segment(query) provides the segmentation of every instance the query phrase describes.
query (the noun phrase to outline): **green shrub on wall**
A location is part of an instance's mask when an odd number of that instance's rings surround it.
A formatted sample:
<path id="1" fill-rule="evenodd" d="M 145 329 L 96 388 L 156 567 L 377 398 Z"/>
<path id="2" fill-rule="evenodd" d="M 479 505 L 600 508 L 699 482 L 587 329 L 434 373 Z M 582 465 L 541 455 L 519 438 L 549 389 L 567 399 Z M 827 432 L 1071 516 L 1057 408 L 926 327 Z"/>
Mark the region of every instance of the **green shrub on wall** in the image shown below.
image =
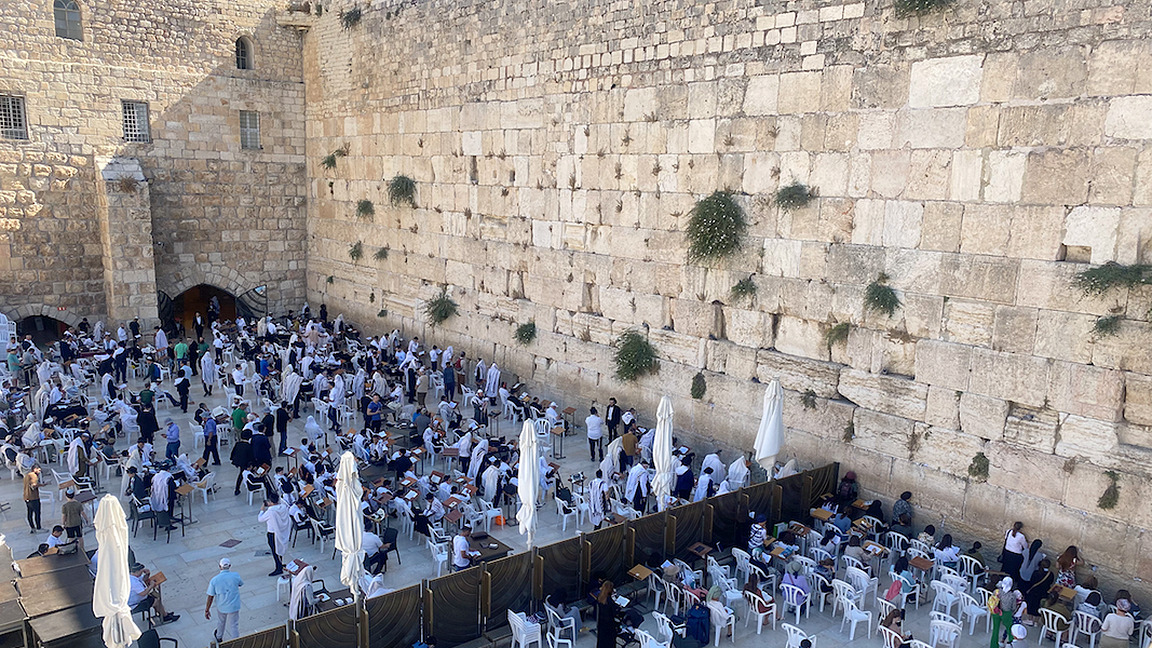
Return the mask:
<path id="1" fill-rule="evenodd" d="M 658 358 L 655 350 L 646 337 L 634 330 L 627 330 L 616 341 L 615 363 L 616 367 L 616 379 L 623 381 L 633 381 L 644 375 L 655 372 L 658 368 Z"/>
<path id="2" fill-rule="evenodd" d="M 457 314 L 458 310 L 458 305 L 448 294 L 446 285 L 437 296 L 425 303 L 424 310 L 426 316 L 429 323 L 433 326 L 439 325 L 451 317 Z"/>
<path id="3" fill-rule="evenodd" d="M 690 262 L 717 260 L 735 253 L 742 244 L 748 226 L 746 217 L 742 208 L 734 199 L 731 193 L 726 191 L 717 191 L 698 201 L 689 214 L 689 222 L 686 229 L 686 236 L 688 240 L 688 258 Z"/>
<path id="4" fill-rule="evenodd" d="M 516 341 L 522 345 L 526 345 L 530 343 L 535 339 L 537 332 L 534 320 L 526 323 L 519 325 L 514 334 Z"/>
<path id="5" fill-rule="evenodd" d="M 416 208 L 416 184 L 413 179 L 405 175 L 397 174 L 388 182 L 388 194 L 391 204 L 397 206 L 406 204 L 413 208 Z"/>
<path id="6" fill-rule="evenodd" d="M 705 395 L 707 388 L 706 379 L 702 372 L 698 372 L 693 378 L 691 384 L 690 395 L 693 399 L 700 400 Z"/>

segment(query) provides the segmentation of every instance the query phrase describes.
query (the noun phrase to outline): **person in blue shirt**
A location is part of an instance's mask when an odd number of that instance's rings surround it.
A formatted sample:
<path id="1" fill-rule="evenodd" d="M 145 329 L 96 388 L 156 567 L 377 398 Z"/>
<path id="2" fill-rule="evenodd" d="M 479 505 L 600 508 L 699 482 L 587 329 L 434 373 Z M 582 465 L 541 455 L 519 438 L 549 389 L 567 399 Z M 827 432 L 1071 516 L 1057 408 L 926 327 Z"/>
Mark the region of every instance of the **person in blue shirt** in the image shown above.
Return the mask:
<path id="1" fill-rule="evenodd" d="M 211 620 L 211 610 L 214 600 L 217 608 L 217 627 L 214 631 L 214 636 L 217 642 L 221 642 L 229 638 L 234 639 L 239 637 L 238 621 L 241 604 L 239 588 L 243 586 L 243 581 L 239 575 L 231 571 L 231 561 L 225 557 L 219 561 L 220 572 L 210 580 L 207 590 L 207 600 L 205 610 L 205 618 Z"/>

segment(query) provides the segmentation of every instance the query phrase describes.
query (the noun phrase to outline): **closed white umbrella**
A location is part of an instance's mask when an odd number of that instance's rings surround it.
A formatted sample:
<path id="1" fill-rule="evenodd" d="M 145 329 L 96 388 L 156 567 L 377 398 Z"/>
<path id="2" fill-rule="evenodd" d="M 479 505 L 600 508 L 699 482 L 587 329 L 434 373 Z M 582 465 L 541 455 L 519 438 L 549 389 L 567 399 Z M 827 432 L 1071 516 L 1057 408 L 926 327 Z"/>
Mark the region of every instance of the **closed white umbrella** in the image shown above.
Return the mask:
<path id="1" fill-rule="evenodd" d="M 652 453 L 655 471 L 652 481 L 653 492 L 656 498 L 658 511 L 663 511 L 666 507 L 672 489 L 675 468 L 673 458 L 672 435 L 674 414 L 671 399 L 665 394 L 661 399 L 657 412 L 657 421 Z"/>
<path id="2" fill-rule="evenodd" d="M 345 451 L 341 457 L 336 486 L 337 506 L 335 532 L 335 547 L 342 552 L 341 582 L 353 592 L 354 598 L 359 598 L 359 582 L 364 572 L 364 552 L 362 548 L 363 534 L 363 521 L 360 509 L 362 490 L 355 456 L 349 451 Z"/>
<path id="3" fill-rule="evenodd" d="M 128 602 L 130 590 L 130 580 L 128 560 L 128 529 L 124 512 L 119 500 L 111 495 L 105 495 L 100 502 L 94 523 L 99 552 L 93 595 L 93 612 L 96 617 L 103 617 L 103 641 L 108 648 L 124 648 L 140 637 L 141 632 L 134 622 Z"/>
<path id="4" fill-rule="evenodd" d="M 519 533 L 527 536 L 526 542 L 529 549 L 533 546 L 537 523 L 537 516 L 535 503 L 539 493 L 539 462 L 535 431 L 531 420 L 525 420 L 519 440 L 520 454 L 517 477 L 520 506 L 516 516 L 519 526 Z"/>
<path id="5" fill-rule="evenodd" d="M 762 417 L 755 442 L 753 459 L 767 471 L 770 478 L 773 474 L 773 468 L 783 442 L 783 392 L 778 379 L 773 379 L 767 386 L 764 397 Z"/>

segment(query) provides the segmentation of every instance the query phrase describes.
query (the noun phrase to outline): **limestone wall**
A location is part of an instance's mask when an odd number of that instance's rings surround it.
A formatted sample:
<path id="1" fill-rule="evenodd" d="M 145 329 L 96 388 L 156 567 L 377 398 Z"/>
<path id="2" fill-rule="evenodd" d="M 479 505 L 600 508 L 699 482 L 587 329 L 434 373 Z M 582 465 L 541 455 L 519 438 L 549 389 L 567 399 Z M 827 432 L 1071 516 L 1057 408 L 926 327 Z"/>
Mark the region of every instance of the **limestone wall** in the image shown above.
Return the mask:
<path id="1" fill-rule="evenodd" d="M 675 396 L 678 428 L 722 446 L 749 449 L 759 415 L 763 382 L 778 376 L 786 389 L 787 453 L 808 462 L 842 460 L 875 493 L 914 491 L 925 522 L 945 518 L 945 529 L 995 538 L 999 528 L 1020 518 L 1054 550 L 1076 543 L 1112 584 L 1152 579 L 1148 467 L 1152 442 L 1151 291 L 1116 290 L 1100 298 L 1086 298 L 1069 282 L 1086 264 L 1151 262 L 1152 100 L 1152 23 L 1135 2 L 958 3 L 925 18 L 898 19 L 888 2 L 596 1 L 580 3 L 431 1 L 412 6 L 373 1 L 359 24 L 344 30 L 333 8 L 304 37 L 310 193 L 308 295 L 378 331 L 398 326 L 492 359 L 547 391 L 603 401 L 612 394 L 652 415 L 662 392 Z M 695 199 L 724 187 L 736 191 L 751 220 L 750 235 L 738 256 L 710 268 L 686 263 L 683 230 Z M 625 386 L 614 380 L 611 342 L 623 330 L 643 326 L 663 357 L 659 374 Z M 445 283 L 462 311 L 436 331 L 425 331 L 419 307 Z M 891 318 L 864 310 L 864 290 L 884 272 L 904 304 Z M 819 199 L 799 211 L 781 212 L 771 200 L 777 188 L 795 180 L 819 188 Z M 417 180 L 419 209 L 387 206 L 385 181 L 398 172 Z M 1090 331 L 1099 316 L 1124 315 L 1119 335 L 1095 339 Z M 1108 469 L 1119 472 L 1119 506 L 1098 508 Z M 759 290 L 750 302 L 731 299 L 730 287 L 751 274 Z M 968 466 L 979 451 L 992 461 L 987 482 L 968 478 Z M 688 398 L 690 378 L 702 369 L 709 385 L 703 402 Z M 521 349 L 510 334 L 531 319 L 539 338 Z M 350 154 L 331 172 L 318 165 L 323 156 L 347 144 Z M 848 339 L 828 347 L 823 335 L 841 321 L 851 323 Z M 355 216 L 361 198 L 374 201 L 374 217 Z M 359 240 L 364 256 L 354 263 L 347 249 Z"/>
<path id="2" fill-rule="evenodd" d="M 51 2 L 17 0 L 0 4 L 0 92 L 24 95 L 28 122 L 29 140 L 0 140 L 0 205 L 7 218 L 0 267 L 0 309 L 11 314 L 18 308 L 55 316 L 55 304 L 65 305 L 79 316 L 155 318 L 157 288 L 173 296 L 199 283 L 211 283 L 238 295 L 266 283 L 273 309 L 287 308 L 303 299 L 304 251 L 303 91 L 299 32 L 276 24 L 273 1 L 170 3 L 81 1 L 83 41 L 55 37 Z M 136 195 L 117 191 L 114 182 L 97 182 L 93 159 L 123 159 L 137 165 L 149 185 Z M 124 142 L 121 100 L 149 102 L 151 142 Z M 240 149 L 239 110 L 259 111 L 262 150 Z M 234 41 L 245 34 L 254 45 L 254 70 L 236 70 Z M 120 205 L 125 196 L 148 200 L 143 205 Z"/>

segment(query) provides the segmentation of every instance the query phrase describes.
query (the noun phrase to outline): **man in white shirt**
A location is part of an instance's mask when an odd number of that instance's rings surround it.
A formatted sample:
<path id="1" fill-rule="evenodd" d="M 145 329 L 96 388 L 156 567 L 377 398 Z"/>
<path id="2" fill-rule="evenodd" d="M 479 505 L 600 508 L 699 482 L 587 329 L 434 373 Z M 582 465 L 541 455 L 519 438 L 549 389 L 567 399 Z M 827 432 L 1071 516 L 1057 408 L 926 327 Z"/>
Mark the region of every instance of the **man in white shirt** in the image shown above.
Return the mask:
<path id="1" fill-rule="evenodd" d="M 244 385 L 246 378 L 242 363 L 237 363 L 234 370 L 232 371 L 232 375 L 234 386 L 236 397 L 243 397 L 244 391 Z"/>
<path id="2" fill-rule="evenodd" d="M 372 574 L 378 574 L 386 568 L 387 553 L 383 550 L 383 541 L 378 535 L 371 531 L 365 530 L 362 537 L 362 548 L 365 554 L 365 570 Z"/>
<path id="3" fill-rule="evenodd" d="M 590 414 L 585 420 L 590 450 L 590 460 L 594 462 L 598 461 L 596 455 L 599 450 L 599 461 L 603 461 L 604 457 L 602 438 L 603 436 L 603 420 L 598 414 L 597 407 L 591 407 Z"/>
<path id="4" fill-rule="evenodd" d="M 267 540 L 275 562 L 275 569 L 268 576 L 278 576 L 283 573 L 283 565 L 282 558 L 286 550 L 286 542 L 291 532 L 292 522 L 288 509 L 280 500 L 279 494 L 273 492 L 265 502 L 258 517 L 259 522 L 266 522 Z"/>
<path id="5" fill-rule="evenodd" d="M 146 569 L 141 565 L 137 564 L 131 568 L 129 580 L 130 590 L 127 602 L 133 615 L 153 607 L 160 616 L 165 624 L 178 620 L 180 615 L 166 612 L 160 599 L 159 584 L 145 584 Z"/>
<path id="6" fill-rule="evenodd" d="M 480 556 L 479 552 L 470 551 L 469 539 L 472 531 L 470 527 L 465 526 L 461 529 L 460 533 L 453 537 L 452 546 L 452 561 L 453 571 L 461 571 L 471 566 L 472 558 Z"/>

